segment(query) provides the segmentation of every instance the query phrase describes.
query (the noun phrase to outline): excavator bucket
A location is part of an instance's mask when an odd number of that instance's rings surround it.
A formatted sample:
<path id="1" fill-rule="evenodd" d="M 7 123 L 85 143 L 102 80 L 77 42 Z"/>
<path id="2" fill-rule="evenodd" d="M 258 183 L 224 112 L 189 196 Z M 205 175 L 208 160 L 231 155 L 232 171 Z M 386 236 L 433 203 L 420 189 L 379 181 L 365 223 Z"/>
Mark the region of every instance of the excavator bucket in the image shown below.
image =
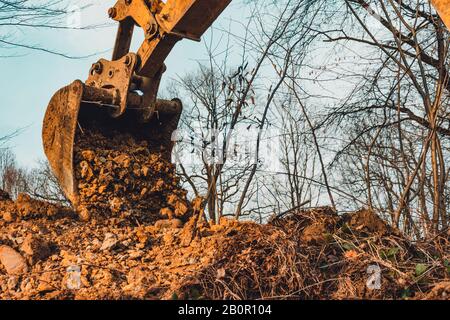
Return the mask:
<path id="1" fill-rule="evenodd" d="M 143 122 L 141 118 L 142 116 L 138 109 L 129 108 L 126 113 L 118 117 L 113 117 L 114 106 L 109 104 L 113 96 L 106 90 L 89 87 L 78 80 L 59 90 L 52 98 L 48 106 L 43 123 L 43 139 L 44 151 L 49 161 L 50 165 L 66 196 L 77 210 L 79 203 L 78 183 L 74 169 L 74 153 L 77 136 L 77 132 L 81 132 L 93 129 L 103 132 L 126 132 L 140 141 L 148 141 L 150 147 L 153 144 L 163 145 L 165 151 L 162 155 L 170 160 L 173 143 L 171 137 L 174 130 L 176 130 L 182 109 L 181 102 L 176 99 L 172 101 L 156 100 L 156 115 L 151 121 Z M 133 102 L 133 97 L 128 100 Z M 134 100 L 139 100 L 136 96 Z"/>

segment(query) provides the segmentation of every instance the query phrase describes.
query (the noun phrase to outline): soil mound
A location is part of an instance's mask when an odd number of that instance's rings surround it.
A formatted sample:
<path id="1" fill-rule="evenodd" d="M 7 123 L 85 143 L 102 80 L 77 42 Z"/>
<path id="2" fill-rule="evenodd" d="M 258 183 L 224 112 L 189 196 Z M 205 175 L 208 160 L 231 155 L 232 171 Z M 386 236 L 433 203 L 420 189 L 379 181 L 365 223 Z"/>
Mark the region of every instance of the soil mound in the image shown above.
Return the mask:
<path id="1" fill-rule="evenodd" d="M 139 223 L 125 217 L 116 216 L 83 222 L 68 215 L 33 214 L 22 220 L 19 215 L 14 221 L 0 218 L 0 299 L 202 299 L 448 299 L 450 239 L 446 235 L 427 243 L 412 243 L 395 230 L 380 224 L 377 216 L 368 210 L 341 215 L 325 208 L 297 212 L 264 225 L 223 219 L 216 225 L 202 222 L 193 233 L 194 217 L 185 223 L 178 219 L 160 220 L 155 223 Z M 1 208 L 17 205 L 9 199 L 0 202 Z"/>

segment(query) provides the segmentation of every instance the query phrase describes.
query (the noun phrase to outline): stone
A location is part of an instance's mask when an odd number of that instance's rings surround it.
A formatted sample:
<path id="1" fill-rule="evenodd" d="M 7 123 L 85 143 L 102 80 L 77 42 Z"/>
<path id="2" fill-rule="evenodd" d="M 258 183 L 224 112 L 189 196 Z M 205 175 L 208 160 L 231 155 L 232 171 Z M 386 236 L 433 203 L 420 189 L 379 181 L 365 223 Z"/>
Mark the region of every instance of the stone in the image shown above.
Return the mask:
<path id="1" fill-rule="evenodd" d="M 113 249 L 117 244 L 118 243 L 118 239 L 116 235 L 111 233 L 106 233 L 105 236 L 105 238 L 100 249 L 100 250 L 105 251 Z"/>
<path id="2" fill-rule="evenodd" d="M 23 256 L 9 246 L 2 245 L 0 248 L 0 262 L 4 267 L 6 271 L 10 275 L 21 275 L 28 272 L 28 267 L 26 261 Z"/>
<path id="3" fill-rule="evenodd" d="M 16 288 L 18 284 L 18 280 L 19 280 L 17 276 L 10 276 L 7 281 L 7 286 L 8 290 L 15 291 Z"/>
<path id="4" fill-rule="evenodd" d="M 137 259 L 141 258 L 144 254 L 143 251 L 140 250 L 137 250 L 129 252 L 129 258 L 132 259 Z"/>
<path id="5" fill-rule="evenodd" d="M 20 248 L 21 251 L 30 258 L 32 264 L 45 259 L 49 257 L 52 253 L 52 251 L 49 243 L 44 240 L 43 238 L 38 235 L 32 234 L 28 234 L 25 239 Z"/>
<path id="6" fill-rule="evenodd" d="M 148 268 L 142 267 L 135 267 L 128 272 L 127 279 L 127 285 L 122 289 L 126 292 L 136 297 L 143 298 L 146 294 L 153 281 L 150 277 L 151 273 Z"/>
<path id="7" fill-rule="evenodd" d="M 77 211 L 79 216 L 80 220 L 86 222 L 90 220 L 91 216 L 89 209 L 83 206 L 80 206 Z"/>
<path id="8" fill-rule="evenodd" d="M 82 152 L 82 157 L 86 160 L 90 162 L 94 160 L 95 158 L 95 153 L 91 150 L 85 150 L 83 151 Z"/>
<path id="9" fill-rule="evenodd" d="M 123 203 L 120 198 L 116 197 L 112 198 L 109 203 L 111 211 L 114 213 L 120 212 L 121 211 L 123 207 Z"/>
<path id="10" fill-rule="evenodd" d="M 17 217 L 16 213 L 15 213 L 11 211 L 7 211 L 3 212 L 3 220 L 7 222 L 13 222 L 15 221 Z"/>
<path id="11" fill-rule="evenodd" d="M 183 227 L 183 222 L 179 219 L 161 219 L 163 220 L 158 220 L 155 224 L 155 228 L 159 229 L 157 230 L 166 229 L 178 229 Z"/>
<path id="12" fill-rule="evenodd" d="M 166 207 L 167 208 L 161 208 L 159 213 L 160 213 L 161 216 L 166 217 L 170 219 L 174 216 L 174 214 L 172 210 L 170 208 Z"/>

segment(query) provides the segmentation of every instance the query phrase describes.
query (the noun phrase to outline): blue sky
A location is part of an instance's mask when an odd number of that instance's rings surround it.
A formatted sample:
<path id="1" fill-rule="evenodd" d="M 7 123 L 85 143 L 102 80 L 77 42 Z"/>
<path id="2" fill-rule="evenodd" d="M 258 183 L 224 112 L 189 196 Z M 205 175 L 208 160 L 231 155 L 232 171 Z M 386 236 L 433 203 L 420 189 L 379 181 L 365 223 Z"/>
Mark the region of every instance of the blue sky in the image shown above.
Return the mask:
<path id="1" fill-rule="evenodd" d="M 54 30 L 30 29 L 14 30 L 13 38 L 27 44 L 36 45 L 74 56 L 84 56 L 99 52 L 97 56 L 81 59 L 70 59 L 46 53 L 36 51 L 13 49 L 3 50 L 0 55 L 15 54 L 20 56 L 11 58 L 0 58 L 0 137 L 18 129 L 23 128 L 22 132 L 8 144 L 16 153 L 19 164 L 28 167 L 34 166 L 38 160 L 44 157 L 41 139 L 41 125 L 46 107 L 52 95 L 60 88 L 71 83 L 75 79 L 85 80 L 91 64 L 101 57 L 110 59 L 111 51 L 115 39 L 116 27 L 113 23 L 110 27 L 103 27 L 91 30 Z M 175 48 L 166 62 L 168 70 L 164 76 L 163 85 L 169 80 L 179 75 L 185 74 L 196 66 L 196 61 L 205 57 L 204 43 L 199 44 L 184 39 Z M 82 25 L 101 24 L 109 22 L 106 12 L 115 2 L 111 0 L 98 2 L 82 12 L 80 17 Z M 220 29 L 228 29 L 231 20 L 244 20 L 246 13 L 238 1 L 234 1 L 217 21 L 214 26 Z M 134 48 L 136 48 L 142 38 L 138 29 L 139 36 L 135 37 Z M 94 2 L 87 0 L 76 1 L 80 4 Z M 210 32 L 203 37 L 206 42 L 210 36 Z M 239 26 L 235 25 L 236 32 Z"/>

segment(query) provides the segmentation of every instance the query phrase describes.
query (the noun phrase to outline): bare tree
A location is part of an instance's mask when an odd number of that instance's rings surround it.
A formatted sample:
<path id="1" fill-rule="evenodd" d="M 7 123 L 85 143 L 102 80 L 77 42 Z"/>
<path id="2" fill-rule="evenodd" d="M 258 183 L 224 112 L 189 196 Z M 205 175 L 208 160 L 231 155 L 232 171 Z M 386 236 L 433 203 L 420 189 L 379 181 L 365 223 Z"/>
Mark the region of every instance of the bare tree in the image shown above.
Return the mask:
<path id="1" fill-rule="evenodd" d="M 9 194 L 14 198 L 16 198 L 18 194 L 25 190 L 26 180 L 26 172 L 17 165 L 16 158 L 13 152 L 10 149 L 4 148 L 0 150 L 0 189 L 1 189 Z"/>
<path id="2" fill-rule="evenodd" d="M 90 5 L 73 6 L 73 2 L 66 0 L 2 0 L 0 3 L 0 26 L 3 31 L 0 37 L 0 57 L 9 57 L 22 54 L 22 50 L 29 50 L 45 52 L 62 56 L 66 58 L 82 58 L 34 43 L 22 36 L 31 30 L 40 29 L 90 29 L 98 27 L 100 25 L 69 25 L 67 21 L 68 15 L 79 14 Z M 80 12 L 73 12 L 78 9 Z M 84 57 L 92 56 L 90 55 Z"/>
<path id="3" fill-rule="evenodd" d="M 450 61 L 448 51 L 450 43 L 448 32 L 429 4 L 415 1 L 379 1 L 347 0 L 342 2 L 342 23 L 322 32 L 326 40 L 337 45 L 344 52 L 358 57 L 358 61 L 352 60 L 353 68 L 348 68 L 342 63 L 328 70 L 342 79 L 353 79 L 353 87 L 342 103 L 329 110 L 323 124 L 350 138 L 336 155 L 334 165 L 339 162 L 345 173 L 341 175 L 351 189 L 367 197 L 368 206 L 373 208 L 376 201 L 379 210 L 389 212 L 392 223 L 419 235 L 418 224 L 425 224 L 424 232 L 446 228 L 448 223 L 447 202 L 448 169 L 446 165 L 449 130 L 448 106 L 450 85 L 448 71 Z"/>
<path id="4" fill-rule="evenodd" d="M 274 1 L 259 1 L 251 4 L 251 17 L 246 21 L 240 22 L 245 32 L 239 35 L 224 32 L 229 37 L 221 38 L 222 43 L 233 43 L 233 47 L 238 47 L 241 63 L 236 67 L 230 66 L 227 62 L 230 57 L 230 45 L 220 54 L 211 49 L 212 45 L 208 45 L 209 62 L 199 66 L 197 73 L 183 77 L 177 81 L 178 96 L 185 97 L 184 127 L 191 137 L 184 141 L 185 148 L 191 148 L 193 153 L 199 152 L 201 160 L 196 166 L 187 167 L 182 163 L 179 169 L 195 193 L 201 193 L 204 197 L 210 220 L 216 221 L 223 215 L 233 214 L 237 218 L 254 214 L 260 215 L 262 206 L 271 211 L 271 205 L 262 204 L 258 185 L 262 186 L 261 180 L 266 175 L 261 169 L 262 158 L 261 151 L 262 139 L 268 139 L 266 131 L 280 116 L 275 110 L 274 106 L 285 88 L 284 81 L 292 65 L 300 64 L 306 47 L 312 40 L 309 17 L 314 16 L 312 1 Z M 239 162 L 235 161 L 235 151 L 241 146 L 233 143 L 233 135 L 245 136 L 252 140 L 253 152 L 240 154 Z M 204 130 L 199 130 L 200 142 L 196 146 L 189 139 L 195 140 L 193 123 L 202 126 Z M 207 161 L 218 158 L 219 162 Z"/>

